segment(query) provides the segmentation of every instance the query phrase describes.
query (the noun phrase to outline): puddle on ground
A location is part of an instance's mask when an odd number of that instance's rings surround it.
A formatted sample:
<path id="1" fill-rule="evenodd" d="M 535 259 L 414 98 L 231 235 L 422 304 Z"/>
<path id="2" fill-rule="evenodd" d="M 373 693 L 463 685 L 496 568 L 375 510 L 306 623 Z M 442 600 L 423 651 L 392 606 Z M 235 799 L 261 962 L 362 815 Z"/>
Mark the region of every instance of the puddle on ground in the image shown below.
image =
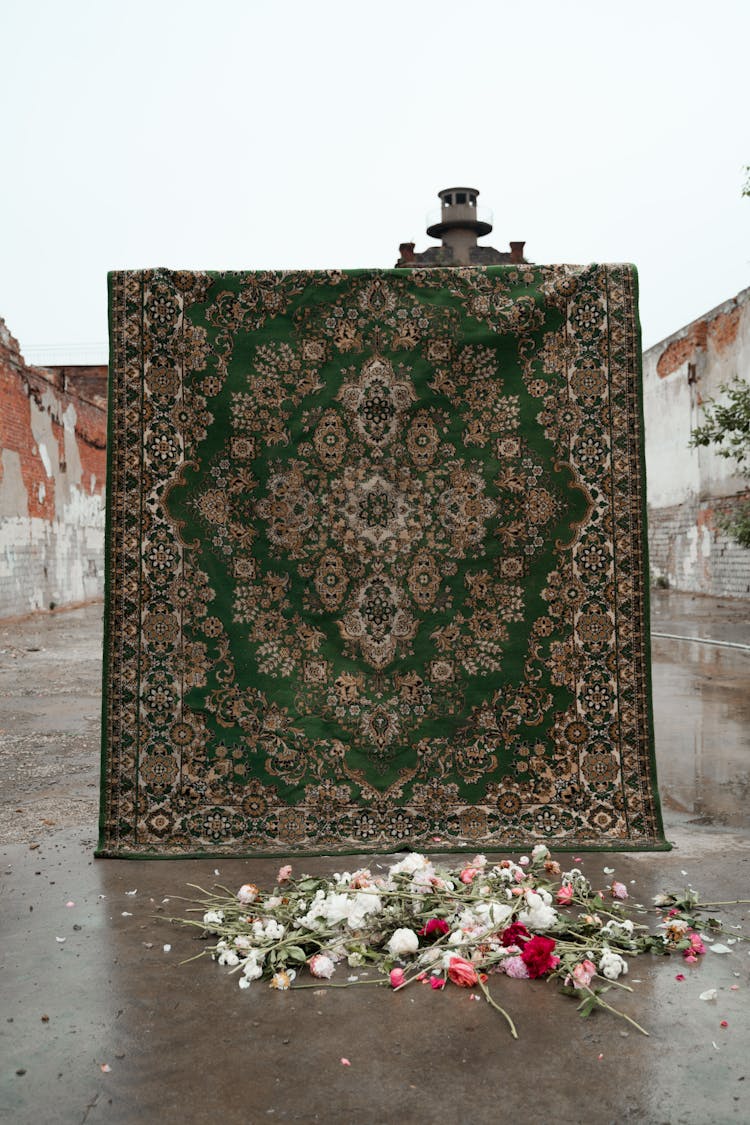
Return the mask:
<path id="1" fill-rule="evenodd" d="M 660 794 L 665 810 L 686 814 L 699 824 L 735 827 L 750 827 L 750 658 L 750 653 L 695 644 L 654 639 L 652 643 L 655 734 Z"/>

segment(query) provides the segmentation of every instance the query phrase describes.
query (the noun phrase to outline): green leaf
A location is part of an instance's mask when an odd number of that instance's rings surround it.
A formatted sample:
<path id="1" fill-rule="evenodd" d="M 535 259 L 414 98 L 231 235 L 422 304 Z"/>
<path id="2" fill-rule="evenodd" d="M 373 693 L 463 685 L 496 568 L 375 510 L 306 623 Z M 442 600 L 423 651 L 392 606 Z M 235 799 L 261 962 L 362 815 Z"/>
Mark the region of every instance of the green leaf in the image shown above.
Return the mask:
<path id="1" fill-rule="evenodd" d="M 285 952 L 286 957 L 290 960 L 298 963 L 302 963 L 306 961 L 307 957 L 304 950 L 298 946 L 293 945 L 286 947 Z"/>

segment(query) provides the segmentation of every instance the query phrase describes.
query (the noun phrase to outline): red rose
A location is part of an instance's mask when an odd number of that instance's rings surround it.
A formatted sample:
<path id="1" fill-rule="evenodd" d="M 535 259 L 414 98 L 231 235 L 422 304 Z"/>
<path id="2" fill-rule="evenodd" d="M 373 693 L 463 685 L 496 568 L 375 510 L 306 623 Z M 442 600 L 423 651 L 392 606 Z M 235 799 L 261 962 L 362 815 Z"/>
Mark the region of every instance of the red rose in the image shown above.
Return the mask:
<path id="1" fill-rule="evenodd" d="M 506 928 L 501 935 L 501 940 L 504 947 L 513 945 L 520 946 L 532 936 L 524 925 L 516 921 Z"/>
<path id="2" fill-rule="evenodd" d="M 428 921 L 423 928 L 417 931 L 420 936 L 441 936 L 449 932 L 450 927 L 444 919 L 434 918 Z"/>
<path id="3" fill-rule="evenodd" d="M 521 958 L 526 965 L 530 979 L 538 978 L 546 975 L 554 969 L 559 962 L 559 957 L 552 954 L 556 946 L 555 940 L 541 936 L 534 936 L 524 946 L 521 953 Z"/>

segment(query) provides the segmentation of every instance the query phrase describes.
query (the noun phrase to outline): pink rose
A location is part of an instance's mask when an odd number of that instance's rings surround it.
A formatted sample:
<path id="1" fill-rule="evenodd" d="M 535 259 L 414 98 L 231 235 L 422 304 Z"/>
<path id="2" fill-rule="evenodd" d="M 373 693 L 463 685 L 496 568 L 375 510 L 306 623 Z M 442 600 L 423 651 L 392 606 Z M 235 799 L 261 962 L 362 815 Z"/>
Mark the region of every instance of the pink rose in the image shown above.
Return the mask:
<path id="1" fill-rule="evenodd" d="M 476 877 L 480 872 L 479 868 L 469 866 L 463 869 L 460 874 L 460 880 L 465 884 L 471 884 Z"/>
<path id="2" fill-rule="evenodd" d="M 444 988 L 447 982 L 446 982 L 445 978 L 434 976 L 430 979 L 431 988 L 435 990 Z"/>
<path id="3" fill-rule="evenodd" d="M 280 868 L 278 872 L 277 879 L 277 883 L 282 883 L 288 880 L 291 874 L 292 870 L 292 865 L 285 865 Z"/>
<path id="4" fill-rule="evenodd" d="M 448 975 L 451 981 L 455 984 L 462 987 L 472 987 L 477 984 L 479 978 L 475 968 L 472 964 L 463 958 L 457 956 L 450 959 L 448 970 Z"/>
<path id="5" fill-rule="evenodd" d="M 628 898 L 628 892 L 626 886 L 620 882 L 614 881 L 611 885 L 611 890 L 613 897 L 624 900 Z"/>
<path id="6" fill-rule="evenodd" d="M 690 945 L 691 945 L 690 952 L 696 955 L 700 955 L 705 954 L 706 950 L 705 946 L 699 934 L 695 932 L 691 932 L 689 935 Z"/>
<path id="7" fill-rule="evenodd" d="M 587 959 L 575 966 L 572 972 L 572 976 L 575 983 L 576 987 L 589 987 L 593 976 L 596 971 L 596 967 L 594 963 Z"/>
<path id="8" fill-rule="evenodd" d="M 573 888 L 571 884 L 563 884 L 557 892 L 556 901 L 558 905 L 567 905 L 571 903 L 573 899 Z"/>
<path id="9" fill-rule="evenodd" d="M 399 988 L 405 984 L 405 973 L 403 969 L 399 968 L 395 968 L 391 970 L 389 975 L 391 986 L 395 989 Z"/>
<path id="10" fill-rule="evenodd" d="M 502 970 L 510 977 L 514 979 L 528 979 L 529 975 L 527 967 L 521 956 L 512 956 L 505 959 L 501 964 Z"/>

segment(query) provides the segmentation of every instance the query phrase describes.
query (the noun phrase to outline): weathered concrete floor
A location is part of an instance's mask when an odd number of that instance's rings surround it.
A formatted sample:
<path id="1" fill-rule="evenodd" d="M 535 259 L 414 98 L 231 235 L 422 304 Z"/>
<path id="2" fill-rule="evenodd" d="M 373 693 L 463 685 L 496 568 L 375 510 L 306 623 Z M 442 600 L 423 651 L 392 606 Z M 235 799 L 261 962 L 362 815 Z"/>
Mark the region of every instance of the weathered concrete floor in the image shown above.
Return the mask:
<path id="1" fill-rule="evenodd" d="M 272 882 L 278 865 L 271 861 L 95 861 L 100 606 L 0 627 L 0 863 L 3 909 L 0 913 L 0 1118 L 13 1122 L 318 1122 L 347 1125 L 523 1122 L 693 1124 L 750 1121 L 750 945 L 686 968 L 678 959 L 634 961 L 621 1007 L 649 1028 L 650 1039 L 604 1014 L 583 1022 L 554 986 L 497 979 L 492 987 L 519 1024 L 520 1041 L 512 1042 L 499 1016 L 461 990 L 410 989 L 398 995 L 373 987 L 277 994 L 260 985 L 241 993 L 234 978 L 207 960 L 180 965 L 201 947 L 191 931 L 170 926 L 164 916 L 184 910 L 174 896 L 190 893 L 185 884 L 227 883 Z M 750 812 L 746 800 L 750 762 L 750 653 L 660 640 L 654 645 L 654 688 L 658 755 L 671 854 L 584 854 L 581 864 L 595 883 L 611 865 L 639 903 L 689 882 L 710 899 L 750 898 Z M 656 599 L 655 629 L 682 634 L 697 617 L 700 635 L 748 641 L 748 607 L 729 602 L 727 610 L 671 595 Z M 716 912 L 748 933 L 747 906 Z M 304 868 L 334 871 L 342 860 L 307 860 Z M 701 1002 L 699 992 L 716 986 L 718 1001 Z"/>

